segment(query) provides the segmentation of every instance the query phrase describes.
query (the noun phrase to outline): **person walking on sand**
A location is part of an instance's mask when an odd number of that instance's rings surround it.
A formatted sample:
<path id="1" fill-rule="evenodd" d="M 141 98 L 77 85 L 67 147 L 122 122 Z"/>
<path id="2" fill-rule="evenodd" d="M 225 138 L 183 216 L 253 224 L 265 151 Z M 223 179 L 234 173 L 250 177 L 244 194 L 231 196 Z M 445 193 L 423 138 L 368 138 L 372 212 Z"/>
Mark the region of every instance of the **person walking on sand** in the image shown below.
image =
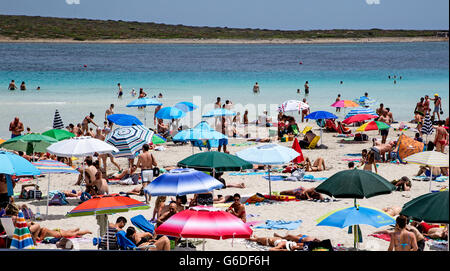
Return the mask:
<path id="1" fill-rule="evenodd" d="M 260 91 L 260 89 L 257 81 L 253 87 L 253 92 L 254 94 L 258 94 Z"/>
<path id="2" fill-rule="evenodd" d="M 93 121 L 94 117 L 94 115 L 91 111 L 90 114 L 84 118 L 81 125 L 82 125 L 82 129 L 81 130 L 84 135 L 88 135 L 89 129 L 89 123 L 93 123 L 97 128 L 99 126 Z"/>
<path id="3" fill-rule="evenodd" d="M 434 101 L 434 107 L 435 105 L 433 112 L 432 118 L 435 119 L 435 114 L 437 114 L 438 120 L 439 122 L 440 120 L 440 112 L 442 112 L 442 104 L 441 99 L 438 94 L 434 94 L 435 98 L 433 99 L 429 99 Z"/>
<path id="4" fill-rule="evenodd" d="M 391 120 L 389 116 L 388 115 L 388 111 L 384 109 L 382 114 L 378 119 L 378 121 L 381 122 L 385 123 L 388 125 L 392 124 L 391 123 Z M 385 129 L 379 130 L 382 137 L 382 144 L 385 144 L 386 142 L 389 131 L 389 128 Z"/>
<path id="5" fill-rule="evenodd" d="M 11 131 L 11 138 L 13 138 L 21 135 L 21 134 L 24 130 L 24 126 L 22 122 L 19 119 L 19 117 L 15 117 L 13 121 L 11 122 L 9 127 L 9 131 Z"/>
<path id="6" fill-rule="evenodd" d="M 142 150 L 143 152 L 138 156 L 137 167 L 141 168 L 141 177 L 143 188 L 145 188 L 153 179 L 153 167 L 157 167 L 157 163 L 153 155 L 149 152 L 150 148 L 148 144 L 144 144 Z M 149 194 L 145 193 L 145 201 L 147 205 L 151 199 L 151 197 Z"/>
<path id="7" fill-rule="evenodd" d="M 339 93 L 338 95 L 335 102 L 337 102 L 341 100 L 341 96 Z M 340 112 L 341 108 L 340 107 L 336 107 L 336 112 Z"/>

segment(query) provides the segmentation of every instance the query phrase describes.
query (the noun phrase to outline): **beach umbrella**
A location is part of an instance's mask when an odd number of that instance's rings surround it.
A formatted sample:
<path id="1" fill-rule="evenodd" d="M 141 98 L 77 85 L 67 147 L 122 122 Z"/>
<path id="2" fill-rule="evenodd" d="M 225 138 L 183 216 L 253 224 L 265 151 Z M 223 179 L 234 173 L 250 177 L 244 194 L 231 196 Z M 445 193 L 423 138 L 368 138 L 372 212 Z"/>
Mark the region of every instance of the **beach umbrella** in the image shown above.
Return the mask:
<path id="1" fill-rule="evenodd" d="M 207 122 L 203 121 L 202 121 L 193 128 L 191 129 L 183 130 L 176 134 L 173 138 L 173 140 L 178 141 L 183 141 L 204 140 L 213 140 L 224 139 L 228 138 L 227 136 L 212 129 Z"/>
<path id="2" fill-rule="evenodd" d="M 343 108 L 352 107 L 357 107 L 361 106 L 353 101 L 349 100 L 340 100 L 330 105 L 333 107 L 338 107 L 340 108 L 345 107 Z"/>
<path id="3" fill-rule="evenodd" d="M 0 144 L 4 143 L 6 140 L 0 138 Z"/>
<path id="4" fill-rule="evenodd" d="M 115 147 L 120 151 L 116 152 L 113 152 L 113 155 L 117 157 L 122 157 L 131 156 L 142 149 L 143 145 L 151 142 L 154 132 L 143 126 L 139 125 L 133 126 L 126 126 L 117 128 L 111 133 L 107 134 L 105 141 Z"/>
<path id="5" fill-rule="evenodd" d="M 365 96 L 361 96 L 358 100 L 358 98 L 353 101 L 357 102 L 360 105 L 366 107 L 372 106 L 376 104 L 376 100 L 373 99 Z"/>
<path id="6" fill-rule="evenodd" d="M 0 174 L 14 175 L 19 176 L 28 176 L 41 175 L 41 173 L 32 163 L 20 156 L 9 152 L 0 151 Z"/>
<path id="7" fill-rule="evenodd" d="M 65 215 L 68 217 L 72 217 L 94 215 L 99 216 L 103 215 L 105 216 L 116 213 L 125 212 L 132 210 L 145 210 L 150 208 L 149 206 L 139 201 L 126 196 L 122 196 L 118 194 L 111 194 L 109 195 L 102 195 L 94 196 L 90 199 L 82 203 L 72 210 Z M 100 231 L 106 232 L 108 223 L 108 221 L 102 225 L 99 225 L 104 228 Z M 107 249 L 109 249 L 109 243 L 107 239 Z"/>
<path id="8" fill-rule="evenodd" d="M 355 122 L 360 122 L 371 119 L 374 119 L 378 117 L 377 115 L 365 114 L 359 114 L 348 117 L 341 123 L 347 124 L 351 124 Z"/>
<path id="9" fill-rule="evenodd" d="M 136 117 L 132 115 L 124 114 L 112 114 L 107 116 L 108 121 L 115 124 L 123 126 L 142 125 L 144 124 Z"/>
<path id="10" fill-rule="evenodd" d="M 357 248 L 358 238 L 358 230 L 360 224 L 369 225 L 378 228 L 384 226 L 395 224 L 395 220 L 391 216 L 384 212 L 380 210 L 372 208 L 360 206 L 353 206 L 336 210 L 329 213 L 316 220 L 319 223 L 315 226 L 326 226 L 342 228 L 353 226 L 354 240 L 354 247 Z"/>
<path id="11" fill-rule="evenodd" d="M 434 151 L 424 151 L 426 152 L 421 152 L 413 154 L 405 158 L 404 161 L 408 162 L 409 163 L 417 164 L 430 167 L 430 186 L 429 190 L 431 191 L 432 176 L 432 171 L 433 167 L 449 167 L 449 156 L 446 154 L 440 152 Z"/>
<path id="12" fill-rule="evenodd" d="M 194 110 L 198 108 L 199 107 L 190 102 L 180 102 L 176 104 L 173 106 L 185 112 L 193 111 Z"/>
<path id="13" fill-rule="evenodd" d="M 430 223 L 442 223 L 449 224 L 449 190 L 445 191 L 432 193 L 428 193 L 418 197 L 404 204 L 400 213 L 401 214 L 419 221 L 424 221 Z"/>
<path id="14" fill-rule="evenodd" d="M 24 216 L 22 211 L 19 211 L 18 215 L 18 219 L 16 221 L 16 225 L 10 247 L 12 249 L 33 249 L 35 248 L 33 240 L 31 234 Z"/>
<path id="15" fill-rule="evenodd" d="M 173 169 L 167 173 L 160 175 L 144 188 L 145 192 L 154 196 L 171 196 L 191 194 L 204 193 L 208 192 L 212 190 L 222 188 L 223 184 L 212 176 L 194 169 Z"/>
<path id="16" fill-rule="evenodd" d="M 41 134 L 55 139 L 58 141 L 75 137 L 75 134 L 72 133 L 66 130 L 60 129 L 53 129 L 46 131 Z"/>
<path id="17" fill-rule="evenodd" d="M 95 153 L 102 154 L 117 152 L 120 152 L 117 148 L 101 140 L 87 136 L 83 136 L 79 137 L 76 137 L 60 141 L 49 146 L 46 150 L 50 153 L 60 157 L 80 157 L 93 156 Z"/>
<path id="18" fill-rule="evenodd" d="M 302 151 L 297 138 L 295 138 L 292 147 L 292 149 L 298 152 L 300 155 L 293 160 L 292 161 L 293 163 L 298 164 L 304 161 L 306 159 L 304 159 Z"/>
<path id="19" fill-rule="evenodd" d="M 53 125 L 52 127 L 55 129 L 64 129 L 64 125 L 58 110 L 56 109 L 54 116 Z"/>
<path id="20" fill-rule="evenodd" d="M 336 198 L 354 198 L 354 204 L 356 207 L 356 199 L 368 198 L 384 194 L 389 194 L 396 189 L 396 187 L 380 175 L 364 170 L 352 169 L 338 172 L 316 187 L 316 191 Z"/>
<path id="21" fill-rule="evenodd" d="M 380 130 L 389 129 L 390 127 L 389 125 L 383 122 L 377 121 L 371 121 L 369 122 L 364 124 L 355 130 L 361 132 L 363 131 L 378 130 Z"/>
<path id="22" fill-rule="evenodd" d="M 6 149 L 18 151 L 22 151 L 30 155 L 36 152 L 42 153 L 47 152 L 47 147 L 58 141 L 54 138 L 44 135 L 32 133 L 33 134 L 28 134 L 12 138 L 1 144 L 0 146 Z"/>
<path id="23" fill-rule="evenodd" d="M 48 188 L 47 192 L 48 194 L 50 190 L 50 178 L 51 174 L 79 174 L 79 172 L 66 164 L 63 163 L 58 161 L 52 160 L 42 160 L 40 161 L 34 162 L 32 163 L 37 169 L 41 171 L 42 174 L 48 174 Z M 47 200 L 46 217 L 48 217 L 49 199 L 49 194 L 47 196 Z"/>
<path id="24" fill-rule="evenodd" d="M 145 98 L 139 98 L 135 100 L 134 100 L 128 104 L 127 103 L 127 107 L 133 107 L 144 108 L 144 122 L 146 123 L 145 107 L 148 106 L 160 106 L 163 104 L 157 100 L 144 97 Z"/>
<path id="25" fill-rule="evenodd" d="M 335 115 L 329 112 L 325 111 L 315 111 L 305 116 L 305 119 L 314 119 L 316 120 L 321 119 L 325 120 L 326 119 L 335 119 L 339 118 Z M 322 142 L 323 135 L 322 137 L 323 131 L 323 127 L 320 127 L 320 145 Z"/>
<path id="26" fill-rule="evenodd" d="M 233 215 L 220 209 L 203 206 L 197 206 L 180 212 L 172 216 L 158 227 L 155 230 L 156 234 L 172 236 L 180 238 L 196 238 L 221 240 L 233 238 L 250 238 L 253 232 L 251 228 L 240 219 Z"/>
<path id="27" fill-rule="evenodd" d="M 269 195 L 271 195 L 270 165 L 280 165 L 288 163 L 299 156 L 300 154 L 296 151 L 290 148 L 275 144 L 266 144 L 261 146 L 251 147 L 243 150 L 236 153 L 237 156 L 253 164 L 262 165 L 268 165 L 269 189 Z"/>
<path id="28" fill-rule="evenodd" d="M 426 139 L 425 142 L 427 142 L 427 138 L 429 134 L 430 136 L 434 131 L 433 124 L 431 120 L 430 114 L 427 112 L 423 120 L 423 124 L 421 129 L 421 133 L 426 135 Z"/>
<path id="29" fill-rule="evenodd" d="M 210 117 L 225 116 L 232 116 L 236 115 L 236 113 L 232 111 L 222 108 L 217 108 L 215 109 L 210 111 L 203 115 L 202 117 L 206 118 Z"/>
<path id="30" fill-rule="evenodd" d="M 284 101 L 279 107 L 279 111 L 282 112 L 296 112 L 310 108 L 309 107 L 309 105 L 301 101 L 295 100 L 286 100 L 288 101 Z"/>
<path id="31" fill-rule="evenodd" d="M 352 116 L 360 114 L 365 114 L 378 116 L 374 110 L 370 108 L 359 107 L 351 110 L 350 111 L 345 117 L 346 119 Z"/>
<path id="32" fill-rule="evenodd" d="M 154 133 L 152 137 L 151 142 L 154 144 L 162 144 L 166 142 L 166 139 L 160 135 L 155 133 Z"/>
<path id="33" fill-rule="evenodd" d="M 162 107 L 155 115 L 155 117 L 159 119 L 179 119 L 185 116 L 186 114 L 185 112 L 175 107 Z"/>
<path id="34" fill-rule="evenodd" d="M 178 163 L 177 166 L 182 167 L 193 168 L 199 170 L 211 170 L 215 172 L 235 171 L 239 171 L 245 169 L 252 169 L 253 165 L 237 156 L 221 152 L 213 151 L 208 152 L 204 152 L 189 156 Z"/>

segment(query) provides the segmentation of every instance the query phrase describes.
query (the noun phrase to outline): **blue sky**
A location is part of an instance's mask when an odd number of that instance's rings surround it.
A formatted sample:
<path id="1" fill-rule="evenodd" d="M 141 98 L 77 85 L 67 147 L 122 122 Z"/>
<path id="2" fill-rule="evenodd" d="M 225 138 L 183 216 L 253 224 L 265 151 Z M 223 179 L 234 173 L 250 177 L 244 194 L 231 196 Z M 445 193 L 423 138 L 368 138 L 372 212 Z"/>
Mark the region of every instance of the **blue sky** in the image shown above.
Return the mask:
<path id="1" fill-rule="evenodd" d="M 392 29 L 449 29 L 449 0 L 300 0 L 0 0 L 0 14 L 44 16 L 98 19 L 150 22 L 196 26 L 209 26 L 292 30 L 331 29 L 367 29 L 371 28 Z"/>

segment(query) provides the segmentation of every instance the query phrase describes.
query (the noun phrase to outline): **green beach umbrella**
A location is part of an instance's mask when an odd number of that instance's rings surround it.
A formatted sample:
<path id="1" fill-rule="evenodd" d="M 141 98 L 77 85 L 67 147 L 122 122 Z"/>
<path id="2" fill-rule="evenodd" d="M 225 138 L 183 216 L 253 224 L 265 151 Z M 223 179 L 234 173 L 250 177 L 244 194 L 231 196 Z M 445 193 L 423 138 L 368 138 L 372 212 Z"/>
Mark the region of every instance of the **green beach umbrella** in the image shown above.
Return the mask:
<path id="1" fill-rule="evenodd" d="M 58 141 L 51 137 L 39 134 L 31 133 L 33 134 L 28 134 L 12 138 L 1 144 L 0 146 L 6 149 L 25 152 L 29 155 L 38 152 L 47 152 L 47 147 Z"/>
<path id="2" fill-rule="evenodd" d="M 323 193 L 336 198 L 354 198 L 356 203 L 356 199 L 368 198 L 379 195 L 388 194 L 395 190 L 395 186 L 381 176 L 372 172 L 364 170 L 353 169 L 341 171 L 333 175 L 317 187 L 316 188 L 316 192 Z"/>
<path id="3" fill-rule="evenodd" d="M 423 221 L 431 223 L 442 223 L 449 224 L 449 190 L 433 193 L 428 193 L 418 197 L 404 204 L 400 213 L 401 214 L 412 218 L 416 220 Z"/>
<path id="4" fill-rule="evenodd" d="M 72 133 L 66 130 L 60 129 L 53 129 L 46 131 L 41 135 L 43 135 L 54 138 L 55 139 L 58 141 L 75 137 L 75 134 Z"/>
<path id="5" fill-rule="evenodd" d="M 366 123 L 361 126 L 355 130 L 360 132 L 362 131 L 379 130 L 389 129 L 390 127 L 389 125 L 383 122 L 377 121 L 373 121 Z"/>
<path id="6" fill-rule="evenodd" d="M 162 144 L 166 142 L 166 141 L 161 135 L 154 133 L 152 137 L 151 142 L 154 144 Z"/>
<path id="7" fill-rule="evenodd" d="M 232 171 L 239 171 L 243 169 L 249 169 L 254 168 L 252 164 L 234 155 L 229 154 L 221 152 L 213 151 L 208 152 L 204 152 L 192 155 L 178 162 L 177 166 L 181 167 L 185 167 L 192 168 L 199 170 L 213 170 L 217 172 Z"/>

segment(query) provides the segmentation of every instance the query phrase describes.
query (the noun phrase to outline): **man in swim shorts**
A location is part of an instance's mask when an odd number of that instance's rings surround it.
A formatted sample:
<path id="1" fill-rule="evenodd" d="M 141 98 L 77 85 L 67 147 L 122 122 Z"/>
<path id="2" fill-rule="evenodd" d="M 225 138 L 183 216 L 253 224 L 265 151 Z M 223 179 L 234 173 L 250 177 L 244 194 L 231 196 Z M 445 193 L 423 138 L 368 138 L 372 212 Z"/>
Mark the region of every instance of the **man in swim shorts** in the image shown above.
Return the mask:
<path id="1" fill-rule="evenodd" d="M 9 127 L 9 131 L 11 131 L 11 138 L 13 138 L 21 135 L 21 131 L 22 133 L 24 130 L 24 126 L 22 122 L 20 121 L 18 117 L 15 117 L 13 121 L 11 122 Z"/>
<path id="2" fill-rule="evenodd" d="M 137 167 L 141 168 L 141 176 L 143 187 L 144 189 L 153 179 L 153 167 L 158 165 L 157 164 L 157 163 L 153 156 L 149 151 L 150 148 L 148 144 L 144 144 L 143 146 L 142 153 L 138 155 Z M 146 193 L 145 194 L 145 198 L 147 205 L 152 197 Z"/>

